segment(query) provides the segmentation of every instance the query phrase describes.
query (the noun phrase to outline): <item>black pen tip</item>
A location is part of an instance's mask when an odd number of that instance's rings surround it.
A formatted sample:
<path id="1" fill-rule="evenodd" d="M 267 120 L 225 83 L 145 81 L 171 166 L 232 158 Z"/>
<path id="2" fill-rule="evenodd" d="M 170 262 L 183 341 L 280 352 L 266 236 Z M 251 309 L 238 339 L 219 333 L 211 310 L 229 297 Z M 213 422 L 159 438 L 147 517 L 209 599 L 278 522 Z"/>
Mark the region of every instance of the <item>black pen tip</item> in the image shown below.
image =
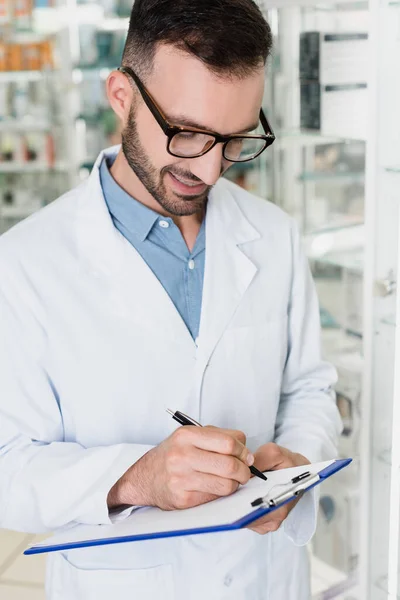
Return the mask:
<path id="1" fill-rule="evenodd" d="M 267 480 L 267 477 L 260 471 L 255 467 L 251 465 L 250 470 L 252 473 L 265 481 Z"/>
<path id="2" fill-rule="evenodd" d="M 254 507 L 261 505 L 263 503 L 263 499 L 261 498 L 259 498 L 251 502 L 251 505 Z"/>

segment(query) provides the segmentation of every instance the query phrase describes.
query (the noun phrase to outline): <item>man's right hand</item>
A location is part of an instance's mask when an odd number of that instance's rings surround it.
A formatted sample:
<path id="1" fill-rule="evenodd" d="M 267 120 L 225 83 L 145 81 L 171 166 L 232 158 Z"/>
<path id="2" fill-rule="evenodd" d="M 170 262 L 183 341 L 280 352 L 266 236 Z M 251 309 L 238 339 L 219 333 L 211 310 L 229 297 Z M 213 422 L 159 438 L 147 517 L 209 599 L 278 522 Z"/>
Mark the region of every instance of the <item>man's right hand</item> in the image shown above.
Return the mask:
<path id="1" fill-rule="evenodd" d="M 205 427 L 185 426 L 179 428 L 159 445 L 148 452 L 128 470 L 109 492 L 107 505 L 111 508 L 121 505 L 157 506 L 165 510 L 182 509 L 200 505 L 221 496 L 228 496 L 238 489 L 239 484 L 245 484 L 250 478 L 249 466 L 253 464 L 255 458 L 245 446 L 246 438 L 243 432 L 218 428 L 209 426 Z"/>

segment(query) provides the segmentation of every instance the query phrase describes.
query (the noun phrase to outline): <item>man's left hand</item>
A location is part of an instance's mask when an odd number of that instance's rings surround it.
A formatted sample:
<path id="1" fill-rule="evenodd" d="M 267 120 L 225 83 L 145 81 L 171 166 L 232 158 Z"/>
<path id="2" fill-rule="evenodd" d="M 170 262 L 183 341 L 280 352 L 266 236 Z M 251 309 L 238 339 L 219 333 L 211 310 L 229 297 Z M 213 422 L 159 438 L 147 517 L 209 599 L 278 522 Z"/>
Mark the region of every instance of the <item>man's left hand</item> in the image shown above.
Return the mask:
<path id="1" fill-rule="evenodd" d="M 259 448 L 254 454 L 255 458 L 254 466 L 261 471 L 270 471 L 310 464 L 309 460 L 300 454 L 294 453 L 285 448 L 281 447 L 274 443 L 267 443 Z M 248 528 L 260 534 L 264 534 L 278 530 L 281 525 L 300 499 L 291 502 L 250 524 Z"/>

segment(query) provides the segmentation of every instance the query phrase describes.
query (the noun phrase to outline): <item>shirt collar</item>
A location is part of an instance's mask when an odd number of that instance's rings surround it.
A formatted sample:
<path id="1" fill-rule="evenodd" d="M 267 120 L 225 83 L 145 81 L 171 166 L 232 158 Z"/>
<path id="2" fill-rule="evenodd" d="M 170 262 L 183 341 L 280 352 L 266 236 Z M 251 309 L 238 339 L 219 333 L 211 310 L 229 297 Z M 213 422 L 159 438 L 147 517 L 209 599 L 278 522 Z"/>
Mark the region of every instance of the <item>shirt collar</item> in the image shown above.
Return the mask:
<path id="1" fill-rule="evenodd" d="M 117 220 L 126 228 L 134 234 L 140 241 L 144 241 L 148 236 L 154 225 L 157 221 L 160 215 L 131 196 L 115 181 L 111 174 L 107 163 L 107 159 L 103 158 L 100 168 L 100 179 L 104 197 L 109 211 L 112 217 Z"/>

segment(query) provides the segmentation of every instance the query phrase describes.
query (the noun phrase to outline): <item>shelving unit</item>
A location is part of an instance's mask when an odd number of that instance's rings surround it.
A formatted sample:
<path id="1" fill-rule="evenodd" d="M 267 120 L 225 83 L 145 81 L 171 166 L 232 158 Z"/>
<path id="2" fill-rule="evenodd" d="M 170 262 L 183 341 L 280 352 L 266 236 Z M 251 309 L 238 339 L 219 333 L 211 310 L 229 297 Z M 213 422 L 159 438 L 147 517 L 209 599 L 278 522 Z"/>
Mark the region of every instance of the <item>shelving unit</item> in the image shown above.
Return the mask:
<path id="1" fill-rule="evenodd" d="M 74 155 L 69 85 L 70 75 L 70 30 L 65 26 L 58 30 L 37 27 L 36 16 L 46 13 L 46 9 L 36 9 L 31 16 L 27 15 L 23 25 L 12 20 L 2 23 L 0 34 L 3 43 L 21 47 L 21 55 L 29 57 L 29 65 L 26 59 L 18 65 L 16 55 L 12 60 L 11 70 L 0 70 L 0 93 L 2 105 L 0 112 L 0 233 L 63 193 L 78 181 Z M 45 59 L 44 49 L 39 53 L 40 43 L 48 49 Z M 29 49 L 24 55 L 23 47 Z M 10 2 L 8 6 L 13 7 L 14 3 Z"/>
<path id="2" fill-rule="evenodd" d="M 361 597 L 370 600 L 393 600 L 400 597 L 399 557 L 400 465 L 400 449 L 399 410 L 400 330 L 395 326 L 398 319 L 400 296 L 396 291 L 400 275 L 399 245 L 400 229 L 398 166 L 400 162 L 400 116 L 398 110 L 400 98 L 400 2 L 370 0 L 373 51 L 370 58 L 371 78 L 371 128 L 367 168 L 366 237 L 369 242 L 366 247 L 365 290 L 365 357 L 368 367 L 364 374 L 364 392 L 363 405 L 364 427 L 361 445 L 364 458 L 362 466 L 362 497 L 360 518 L 364 524 L 361 539 L 360 571 L 366 575 L 361 581 Z"/>
<path id="3" fill-rule="evenodd" d="M 366 148 L 369 142 L 367 130 L 363 140 L 339 135 L 324 135 L 318 130 L 305 130 L 300 127 L 300 37 L 303 31 L 322 31 L 339 34 L 351 31 L 368 33 L 368 2 L 327 3 L 323 6 L 311 1 L 262 2 L 268 21 L 273 25 L 275 38 L 275 53 L 268 70 L 266 105 L 271 124 L 277 133 L 276 143 L 271 147 L 272 179 L 268 186 L 272 192 L 269 198 L 295 217 L 304 236 L 304 246 L 310 261 L 320 301 L 323 357 L 334 364 L 338 372 L 337 401 L 345 427 L 340 441 L 339 455 L 353 457 L 352 469 L 321 490 L 319 526 L 312 544 L 312 580 L 319 585 L 313 591 L 313 600 L 337 599 L 366 600 L 367 596 L 361 593 L 359 571 L 361 522 L 360 517 L 361 465 L 363 459 L 360 445 L 361 425 L 363 417 L 362 383 L 365 370 L 369 368 L 364 355 L 363 295 L 367 237 L 365 231 Z M 323 575 L 327 572 L 334 575 L 330 578 Z"/>

